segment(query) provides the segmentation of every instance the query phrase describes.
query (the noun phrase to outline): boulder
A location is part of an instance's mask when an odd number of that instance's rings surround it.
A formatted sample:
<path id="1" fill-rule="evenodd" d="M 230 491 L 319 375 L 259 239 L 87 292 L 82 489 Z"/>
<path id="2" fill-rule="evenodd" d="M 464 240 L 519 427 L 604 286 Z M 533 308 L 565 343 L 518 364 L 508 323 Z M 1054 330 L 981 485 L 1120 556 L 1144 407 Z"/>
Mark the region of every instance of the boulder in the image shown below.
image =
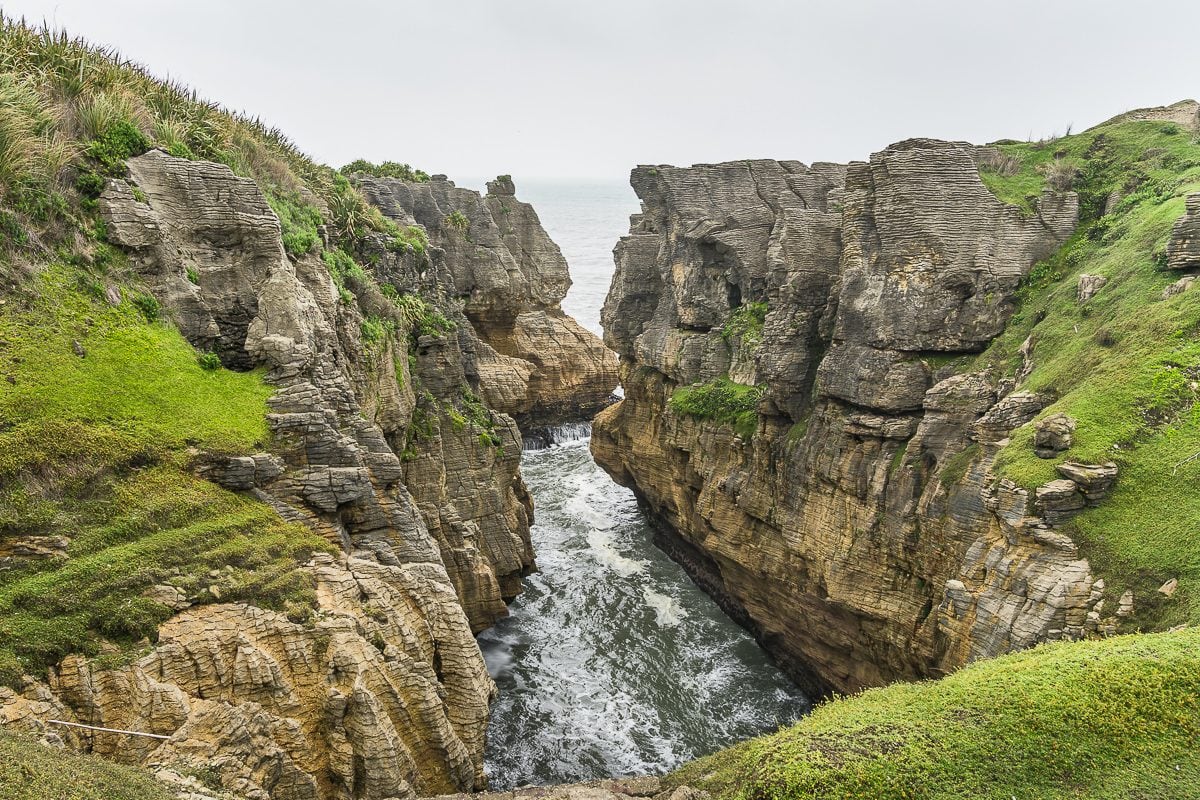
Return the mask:
<path id="1" fill-rule="evenodd" d="M 1072 440 L 1072 434 L 1076 427 L 1076 420 L 1061 412 L 1046 417 L 1036 423 L 1034 444 L 1035 454 L 1041 458 L 1054 458 L 1061 452 L 1068 450 L 1071 446 Z"/>
<path id="2" fill-rule="evenodd" d="M 1106 284 L 1108 279 L 1104 276 L 1088 274 L 1081 274 L 1078 279 L 1077 292 L 1077 296 L 1078 302 L 1083 303 L 1090 299 Z"/>
<path id="3" fill-rule="evenodd" d="M 1197 277 L 1192 275 L 1188 275 L 1181 278 L 1163 290 L 1161 299 L 1165 300 L 1188 291 L 1197 279 Z"/>
<path id="4" fill-rule="evenodd" d="M 1049 524 L 1056 525 L 1064 522 L 1086 506 L 1086 500 L 1075 481 L 1064 479 L 1051 481 L 1035 490 L 1035 507 Z"/>
<path id="5" fill-rule="evenodd" d="M 1112 462 L 1107 462 L 1103 464 L 1084 464 L 1069 461 L 1056 465 L 1055 469 L 1062 478 L 1068 479 L 1074 482 L 1086 499 L 1089 505 L 1096 505 L 1108 495 L 1116 481 L 1118 474 L 1118 466 Z"/>

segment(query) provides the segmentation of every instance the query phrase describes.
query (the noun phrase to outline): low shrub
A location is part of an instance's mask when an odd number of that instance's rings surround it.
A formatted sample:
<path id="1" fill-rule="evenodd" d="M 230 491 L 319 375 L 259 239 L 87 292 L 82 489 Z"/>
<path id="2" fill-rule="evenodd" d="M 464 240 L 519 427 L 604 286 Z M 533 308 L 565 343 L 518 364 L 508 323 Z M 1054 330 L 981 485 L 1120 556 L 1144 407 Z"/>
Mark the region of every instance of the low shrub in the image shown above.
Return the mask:
<path id="1" fill-rule="evenodd" d="M 757 405 L 765 391 L 765 386 L 750 386 L 736 383 L 724 376 L 707 383 L 676 389 L 669 400 L 669 406 L 674 412 L 702 419 L 709 419 L 733 426 L 738 434 L 746 438 L 753 434 L 757 421 Z"/>

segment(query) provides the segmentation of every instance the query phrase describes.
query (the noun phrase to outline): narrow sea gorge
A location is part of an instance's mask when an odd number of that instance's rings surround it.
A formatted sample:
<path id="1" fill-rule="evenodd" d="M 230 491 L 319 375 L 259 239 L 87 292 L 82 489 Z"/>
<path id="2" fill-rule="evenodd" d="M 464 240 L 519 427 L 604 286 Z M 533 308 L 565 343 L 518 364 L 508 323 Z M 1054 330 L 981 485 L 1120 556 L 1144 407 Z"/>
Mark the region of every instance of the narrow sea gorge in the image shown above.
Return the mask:
<path id="1" fill-rule="evenodd" d="M 746 631 L 730 620 L 652 541 L 653 533 L 630 491 L 615 484 L 592 460 L 585 438 L 523 452 L 523 474 L 536 503 L 533 537 L 540 570 L 525 580 L 525 592 L 512 604 L 512 614 L 478 638 L 489 669 L 500 689 L 488 730 L 487 769 L 493 789 L 664 772 L 687 761 L 792 721 L 809 709 L 808 701 L 771 662 Z"/>
<path id="2" fill-rule="evenodd" d="M 532 536 L 539 570 L 524 581 L 524 593 L 511 605 L 511 615 L 478 637 L 488 667 L 499 688 L 488 731 L 486 765 L 490 786 L 498 789 L 661 772 L 796 719 L 808 711 L 810 702 L 776 667 L 745 630 L 733 622 L 653 542 L 654 532 L 629 490 L 617 485 L 593 460 L 588 447 L 589 425 L 572 425 L 553 430 L 548 437 L 527 440 L 521 470 L 536 505 Z M 542 223 L 570 263 L 573 284 L 563 308 L 586 327 L 600 334 L 599 314 L 613 271 L 612 247 L 639 206 L 627 183 L 521 180 L 521 193 L 535 205 Z"/>

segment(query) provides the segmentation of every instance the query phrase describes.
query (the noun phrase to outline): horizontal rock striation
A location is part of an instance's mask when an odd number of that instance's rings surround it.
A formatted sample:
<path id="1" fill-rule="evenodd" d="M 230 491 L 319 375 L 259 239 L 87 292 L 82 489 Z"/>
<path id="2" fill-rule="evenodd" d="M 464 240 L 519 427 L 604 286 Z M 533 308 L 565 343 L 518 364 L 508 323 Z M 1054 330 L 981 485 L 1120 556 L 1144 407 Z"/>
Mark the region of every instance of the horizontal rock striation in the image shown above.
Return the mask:
<path id="1" fill-rule="evenodd" d="M 402 225 L 419 224 L 429 231 L 431 241 L 441 252 L 437 259 L 438 279 L 462 304 L 464 312 L 479 340 L 474 347 L 482 394 L 491 407 L 513 416 L 523 429 L 589 418 L 609 403 L 618 380 L 616 356 L 594 335 L 561 311 L 560 304 L 571 284 L 565 259 L 542 227 L 533 207 L 516 199 L 513 181 L 505 175 L 488 184 L 487 195 L 458 187 L 440 175 L 425 183 L 357 175 L 356 183 L 385 215 Z"/>
<path id="2" fill-rule="evenodd" d="M 972 145 L 915 138 L 848 166 L 765 161 L 674 167 L 638 167 L 631 177 L 644 208 L 615 250 L 617 268 L 602 317 L 607 343 L 620 354 L 625 400 L 599 414 L 591 443 L 596 458 L 660 523 L 662 543 L 798 677 L 813 688 L 850 691 L 899 679 L 938 675 L 973 660 L 1050 639 L 1077 636 L 1099 619 L 1088 615 L 1099 597 L 1087 564 L 1018 487 L 992 481 L 987 467 L 1010 431 L 1032 419 L 1048 402 L 990 374 L 954 374 L 947 361 L 982 350 L 1008 323 L 1021 277 L 1073 233 L 1079 209 L 1074 193 L 1043 192 L 1029 215 L 996 199 L 980 181 Z M 670 400 L 724 381 L 754 388 L 753 431 Z"/>
<path id="3" fill-rule="evenodd" d="M 318 554 L 305 567 L 317 589 L 316 615 L 302 622 L 242 602 L 193 605 L 173 585 L 154 586 L 152 599 L 179 612 L 160 627 L 158 641 L 121 666 L 102 666 L 81 656 L 69 656 L 43 681 L 0 691 L 0 722 L 47 733 L 111 758 L 156 766 L 164 775 L 204 774 L 228 791 L 253 800 L 331 800 L 338 798 L 402 798 L 484 788 L 483 751 L 489 704 L 496 690 L 472 635 L 501 617 L 534 561 L 528 532 L 533 508 L 519 472 L 521 436 L 512 418 L 496 410 L 487 371 L 500 357 L 450 301 L 461 294 L 454 271 L 465 264 L 452 249 L 396 249 L 383 237 L 363 243 L 375 278 L 444 308 L 449 318 L 409 338 L 403 314 L 373 281 L 359 281 L 350 303 L 321 257 L 285 253 L 279 221 L 258 185 L 220 164 L 180 159 L 156 150 L 128 161 L 127 179 L 110 179 L 99 201 L 110 241 L 127 252 L 132 269 L 189 341 L 233 370 L 262 369 L 276 390 L 269 401 L 270 449 L 244 456 L 192 451 L 192 470 L 228 488 L 252 494 L 286 518 L 320 532 L 338 555 Z M 594 358 L 597 369 L 580 380 L 595 383 L 614 357 L 597 341 L 572 336 L 577 326 L 556 308 L 568 283 L 565 264 L 528 207 L 509 198 L 520 222 L 491 244 L 515 271 L 489 301 L 492 318 L 530 319 L 511 327 L 544 358 L 538 392 L 579 371 L 553 362 L 571 347 L 555 350 L 541 341 L 565 338 Z M 165 740 L 45 725 L 52 718 L 106 728 L 160 734 Z M 365 321 L 390 323 L 401 335 L 367 336 Z"/>

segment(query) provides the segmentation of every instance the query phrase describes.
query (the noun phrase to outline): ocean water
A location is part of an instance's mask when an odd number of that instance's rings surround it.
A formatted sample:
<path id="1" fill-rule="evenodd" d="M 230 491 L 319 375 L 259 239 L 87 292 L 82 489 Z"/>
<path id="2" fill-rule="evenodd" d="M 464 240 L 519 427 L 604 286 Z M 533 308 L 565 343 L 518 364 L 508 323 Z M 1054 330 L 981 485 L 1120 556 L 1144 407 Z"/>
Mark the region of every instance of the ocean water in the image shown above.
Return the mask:
<path id="1" fill-rule="evenodd" d="M 652 545 L 653 532 L 630 491 L 615 484 L 594 462 L 588 449 L 587 426 L 564 427 L 555 446 L 524 452 L 522 470 L 536 507 L 532 534 L 539 571 L 525 579 L 524 592 L 512 605 L 510 616 L 478 637 L 487 665 L 500 690 L 488 731 L 486 766 L 493 789 L 668 771 L 688 760 L 795 720 L 809 710 L 808 700 L 779 671 L 745 631 L 726 617 L 678 566 Z M 613 270 L 611 250 L 638 206 L 632 191 L 622 184 L 523 181 L 517 178 L 518 197 L 534 204 L 543 223 L 569 260 L 574 284 L 563 306 L 584 325 L 599 333 L 599 313 Z"/>
<path id="2" fill-rule="evenodd" d="M 680 568 L 651 543 L 653 533 L 630 492 L 614 483 L 592 460 L 586 439 L 524 453 L 523 473 L 535 500 L 534 540 L 539 571 L 526 579 L 524 593 L 513 603 L 511 616 L 478 637 L 487 665 L 500 690 L 488 731 L 486 766 L 493 789 L 669 771 L 684 762 L 795 720 L 809 709 L 807 698 L 784 677 L 745 631 L 726 617 Z"/>

